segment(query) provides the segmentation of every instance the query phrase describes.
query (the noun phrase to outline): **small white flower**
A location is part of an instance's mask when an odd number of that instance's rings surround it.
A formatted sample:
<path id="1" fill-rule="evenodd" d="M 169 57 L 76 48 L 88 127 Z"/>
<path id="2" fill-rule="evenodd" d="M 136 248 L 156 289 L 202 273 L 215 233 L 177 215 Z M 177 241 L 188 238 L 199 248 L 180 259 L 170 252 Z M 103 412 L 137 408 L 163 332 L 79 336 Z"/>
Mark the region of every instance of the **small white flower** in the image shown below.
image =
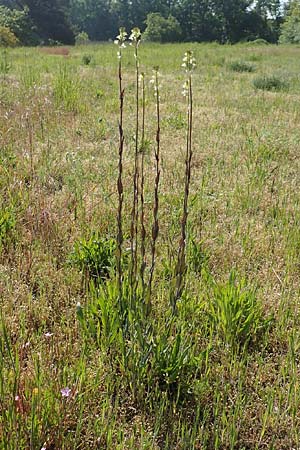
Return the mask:
<path id="1" fill-rule="evenodd" d="M 188 95 L 189 85 L 188 81 L 185 81 L 185 82 L 182 87 L 183 89 L 182 91 L 182 95 L 186 97 Z"/>
<path id="2" fill-rule="evenodd" d="M 140 42 L 141 38 L 141 32 L 139 28 L 137 27 L 136 27 L 131 30 L 131 35 L 130 33 L 129 39 L 134 45 L 138 46 Z"/>
<path id="3" fill-rule="evenodd" d="M 43 335 L 47 338 L 49 338 L 53 336 L 53 333 L 47 332 Z"/>
<path id="4" fill-rule="evenodd" d="M 127 33 L 124 27 L 121 27 L 119 30 L 119 34 L 114 41 L 114 45 L 115 44 L 119 46 L 119 50 L 117 54 L 118 59 L 121 59 L 122 55 L 121 53 L 121 49 L 126 48 L 125 41 L 126 43 Z"/>
<path id="5" fill-rule="evenodd" d="M 183 58 L 183 62 L 181 66 L 184 68 L 187 73 L 191 73 L 196 67 L 196 59 L 195 59 L 192 51 L 190 50 L 185 53 Z"/>

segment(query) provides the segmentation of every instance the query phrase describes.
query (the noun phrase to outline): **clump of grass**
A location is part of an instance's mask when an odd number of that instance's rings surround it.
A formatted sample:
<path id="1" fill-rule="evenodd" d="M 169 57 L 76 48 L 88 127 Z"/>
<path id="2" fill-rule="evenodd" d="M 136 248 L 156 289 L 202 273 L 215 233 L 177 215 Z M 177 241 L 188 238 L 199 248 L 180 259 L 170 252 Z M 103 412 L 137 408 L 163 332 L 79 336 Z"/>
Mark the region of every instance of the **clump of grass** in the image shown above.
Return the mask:
<path id="1" fill-rule="evenodd" d="M 234 61 L 229 64 L 229 69 L 235 72 L 241 72 L 239 73 L 246 72 L 251 73 L 255 71 L 255 66 L 247 62 L 243 61 Z"/>
<path id="2" fill-rule="evenodd" d="M 203 268 L 206 267 L 209 259 L 208 255 L 204 249 L 203 247 L 203 243 L 202 242 L 198 242 L 193 238 L 191 238 L 188 247 L 187 256 L 187 260 L 189 268 L 189 269 L 198 274 L 200 274 Z"/>
<path id="3" fill-rule="evenodd" d="M 66 64 L 61 65 L 58 73 L 54 82 L 53 90 L 55 99 L 58 106 L 62 106 L 65 110 L 70 111 L 76 112 L 80 109 L 79 106 L 79 84 L 78 80 L 71 72 Z"/>
<path id="4" fill-rule="evenodd" d="M 1 51 L 0 68 L 0 73 L 4 75 L 8 74 L 11 68 L 11 63 L 9 60 L 8 53 L 7 49 L 5 49 Z"/>
<path id="5" fill-rule="evenodd" d="M 257 54 L 253 53 L 254 54 L 247 55 L 247 59 L 250 61 L 254 62 L 258 62 L 262 60 L 262 56 L 261 54 Z"/>
<path id="6" fill-rule="evenodd" d="M 2 250 L 2 249 L 6 247 L 11 242 L 15 228 L 16 224 L 16 219 L 15 214 L 12 208 L 3 208 L 5 209 L 0 209 L 0 255 Z"/>
<path id="7" fill-rule="evenodd" d="M 116 268 L 116 260 L 115 256 L 116 250 L 116 243 L 114 239 L 104 238 L 98 236 L 98 234 L 94 234 L 88 239 L 79 239 L 76 243 L 75 241 L 74 249 L 70 256 L 70 262 L 81 270 L 85 281 L 87 284 L 90 280 L 97 281 L 102 281 L 108 278 Z"/>
<path id="8" fill-rule="evenodd" d="M 265 76 L 258 77 L 253 80 L 253 85 L 256 89 L 270 91 L 280 91 L 287 90 L 289 86 L 288 82 L 284 79 L 274 75 L 263 75 Z"/>
<path id="9" fill-rule="evenodd" d="M 229 280 L 224 284 L 217 283 L 211 279 L 212 289 L 208 308 L 210 318 L 215 328 L 223 340 L 233 348 L 239 348 L 242 346 L 246 346 L 251 342 L 255 342 L 270 323 L 270 319 L 265 319 L 263 315 L 262 305 L 260 303 L 253 288 L 248 287 L 245 279 L 237 281 L 234 270 L 230 275 Z"/>

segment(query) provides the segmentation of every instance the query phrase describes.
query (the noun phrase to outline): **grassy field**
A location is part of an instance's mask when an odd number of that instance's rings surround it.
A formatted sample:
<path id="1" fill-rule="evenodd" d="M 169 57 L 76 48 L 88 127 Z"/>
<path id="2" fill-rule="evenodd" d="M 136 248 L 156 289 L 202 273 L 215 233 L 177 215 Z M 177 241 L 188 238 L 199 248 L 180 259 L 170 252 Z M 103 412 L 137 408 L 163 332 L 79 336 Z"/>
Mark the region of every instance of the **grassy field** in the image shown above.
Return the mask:
<path id="1" fill-rule="evenodd" d="M 146 233 L 145 284 L 143 288 L 139 274 L 132 286 L 130 246 L 136 131 L 136 92 L 134 51 L 130 46 L 123 52 L 124 120 L 124 154 L 123 169 L 124 203 L 122 222 L 124 237 L 121 265 L 123 279 L 121 295 L 116 276 L 116 248 L 118 199 L 119 105 L 117 48 L 112 43 L 60 50 L 19 48 L 1 53 L 0 76 L 0 450 L 143 449 L 155 450 L 228 449 L 244 450 L 263 449 L 300 449 L 300 302 L 300 160 L 298 155 L 300 140 L 300 47 L 198 44 L 140 45 L 140 70 L 145 72 L 145 138 L 138 155 L 145 163 L 144 208 Z M 181 92 L 185 77 L 181 64 L 185 50 L 192 49 L 198 64 L 193 76 L 193 153 L 187 229 L 186 270 L 182 270 L 183 288 L 174 310 L 172 303 L 176 282 L 176 262 L 179 249 L 185 181 L 187 103 Z M 151 267 L 157 118 L 155 97 L 149 82 L 157 64 L 160 74 L 160 145 L 159 226 L 151 296 L 147 287 Z M 138 269 L 141 264 L 140 224 L 136 248 Z M 140 90 L 140 132 L 141 140 L 142 102 Z"/>

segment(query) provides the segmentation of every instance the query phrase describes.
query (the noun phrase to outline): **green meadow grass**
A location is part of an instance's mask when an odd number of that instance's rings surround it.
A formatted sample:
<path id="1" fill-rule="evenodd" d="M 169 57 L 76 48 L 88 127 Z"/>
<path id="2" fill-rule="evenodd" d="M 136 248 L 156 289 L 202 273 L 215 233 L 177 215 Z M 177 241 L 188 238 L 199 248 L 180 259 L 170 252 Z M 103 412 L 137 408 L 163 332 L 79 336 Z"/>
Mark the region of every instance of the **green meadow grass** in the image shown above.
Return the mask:
<path id="1" fill-rule="evenodd" d="M 121 449 L 207 450 L 290 449 L 300 447 L 299 349 L 300 345 L 299 277 L 300 263 L 300 160 L 298 156 L 300 139 L 300 47 L 199 44 L 141 45 L 139 54 L 146 81 L 145 210 L 147 261 L 149 269 L 154 177 L 155 99 L 149 85 L 153 67 L 158 65 L 161 76 L 161 175 L 159 213 L 160 226 L 150 314 L 145 321 L 138 309 L 128 319 L 126 334 L 118 311 L 114 253 L 117 231 L 118 121 L 119 113 L 117 48 L 112 43 L 70 48 L 68 56 L 54 54 L 55 50 L 18 48 L 1 53 L 0 74 L 0 448 L 4 450 Z M 185 77 L 181 65 L 185 50 L 193 49 L 198 64 L 192 79 L 194 108 L 192 177 L 190 189 L 185 287 L 175 315 L 168 308 L 179 242 L 184 188 L 186 129 L 186 104 L 181 92 Z M 124 271 L 127 267 L 135 138 L 135 80 L 133 50 L 128 46 L 123 56 L 124 112 Z M 285 84 L 285 90 L 256 89 L 254 80 L 273 76 Z M 237 60 L 243 67 L 256 67 L 253 72 L 231 70 Z M 124 279 L 124 299 L 130 288 Z M 138 285 L 136 295 L 137 305 L 142 295 Z"/>

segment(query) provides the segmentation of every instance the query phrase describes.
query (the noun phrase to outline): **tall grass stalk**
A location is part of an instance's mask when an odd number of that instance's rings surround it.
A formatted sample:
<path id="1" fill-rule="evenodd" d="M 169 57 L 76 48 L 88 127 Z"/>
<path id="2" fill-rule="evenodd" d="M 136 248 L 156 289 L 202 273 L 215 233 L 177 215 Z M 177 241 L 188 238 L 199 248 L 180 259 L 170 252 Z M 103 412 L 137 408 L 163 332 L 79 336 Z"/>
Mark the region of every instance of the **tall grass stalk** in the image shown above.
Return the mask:
<path id="1" fill-rule="evenodd" d="M 156 174 L 155 179 L 154 194 L 153 217 L 152 233 L 151 256 L 151 263 L 149 281 L 149 298 L 148 302 L 150 307 L 152 288 L 153 277 L 155 265 L 156 253 L 156 245 L 159 232 L 159 221 L 158 217 L 159 205 L 159 194 L 160 172 L 160 96 L 159 73 L 159 68 L 155 66 L 152 81 L 154 85 L 154 89 L 156 102 L 156 145 L 154 154 L 155 162 L 155 172 Z"/>
<path id="2" fill-rule="evenodd" d="M 144 191 L 145 187 L 145 175 L 144 171 L 145 153 L 145 107 L 146 103 L 145 92 L 145 74 L 141 73 L 140 77 L 142 94 L 142 118 L 141 141 L 141 145 L 140 149 L 141 155 L 141 160 L 140 175 L 141 179 L 140 188 L 140 215 L 141 237 L 141 246 L 140 244 L 141 259 L 140 274 L 142 286 L 142 295 L 144 300 L 145 294 L 145 275 L 146 261 L 145 257 L 146 251 L 146 239 L 145 216 Z"/>
<path id="3" fill-rule="evenodd" d="M 132 28 L 129 39 L 134 47 L 135 69 L 136 84 L 135 101 L 136 105 L 135 128 L 135 149 L 134 164 L 133 187 L 133 198 L 131 216 L 131 237 L 130 242 L 131 256 L 130 279 L 132 290 L 133 302 L 135 297 L 135 292 L 137 281 L 137 262 L 138 240 L 138 219 L 139 213 L 138 209 L 139 197 L 139 62 L 138 49 L 141 38 L 141 33 L 139 28 Z"/>
<path id="4" fill-rule="evenodd" d="M 33 152 L 33 134 L 32 123 L 28 113 L 26 115 L 26 124 L 28 132 L 28 143 L 29 149 L 30 169 L 30 183 L 32 184 L 34 176 L 34 171 Z"/>
<path id="5" fill-rule="evenodd" d="M 193 153 L 192 148 L 193 109 L 193 100 L 192 77 L 192 72 L 196 66 L 195 58 L 192 51 L 187 51 L 184 56 L 182 65 L 186 71 L 187 77 L 186 81 L 183 87 L 183 93 L 187 99 L 187 117 L 188 121 L 187 126 L 186 145 L 185 168 L 185 183 L 184 192 L 183 209 L 181 223 L 181 238 L 179 243 L 178 256 L 176 270 L 176 288 L 175 295 L 173 299 L 173 310 L 175 310 L 177 301 L 181 297 L 184 285 L 184 279 L 186 271 L 186 247 L 187 231 L 188 209 L 188 203 L 190 187 L 191 171 L 191 165 Z"/>
<path id="6" fill-rule="evenodd" d="M 118 68 L 119 90 L 119 149 L 118 172 L 117 188 L 118 192 L 118 205 L 117 226 L 118 230 L 117 235 L 117 260 L 116 262 L 117 268 L 119 301 L 120 303 L 121 311 L 123 311 L 122 290 L 122 281 L 123 277 L 122 268 L 122 255 L 123 233 L 122 225 L 123 217 L 123 194 L 124 190 L 123 185 L 123 163 L 124 141 L 123 119 L 124 99 L 124 90 L 122 82 L 122 49 L 125 48 L 125 43 L 127 35 L 125 28 L 121 27 L 119 30 L 119 34 L 114 42 L 119 46 L 118 55 L 119 63 Z"/>

